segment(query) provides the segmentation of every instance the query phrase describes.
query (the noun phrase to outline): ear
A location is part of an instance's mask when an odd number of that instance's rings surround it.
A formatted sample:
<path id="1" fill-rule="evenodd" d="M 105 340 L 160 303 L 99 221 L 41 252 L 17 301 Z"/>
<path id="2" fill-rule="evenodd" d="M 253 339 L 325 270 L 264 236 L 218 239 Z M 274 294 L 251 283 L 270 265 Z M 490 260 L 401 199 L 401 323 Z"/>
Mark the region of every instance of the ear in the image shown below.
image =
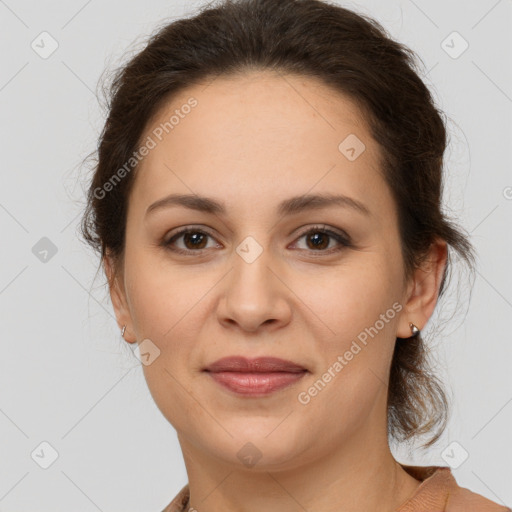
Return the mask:
<path id="1" fill-rule="evenodd" d="M 409 338 L 412 334 L 409 324 L 409 322 L 413 323 L 421 330 L 425 327 L 434 310 L 438 298 L 440 286 L 447 259 L 448 250 L 446 242 L 440 239 L 436 239 L 432 244 L 428 254 L 420 268 L 416 269 L 407 289 L 406 301 L 404 307 L 398 326 L 397 337 L 404 338 Z"/>
<path id="2" fill-rule="evenodd" d="M 126 298 L 125 289 L 121 279 L 115 274 L 113 260 L 110 255 L 107 254 L 104 258 L 103 262 L 105 273 L 107 277 L 109 287 L 109 291 L 120 332 L 126 324 L 126 329 L 123 338 L 129 343 L 135 343 L 136 339 L 132 335 L 132 331 L 131 327 L 132 323 Z"/>

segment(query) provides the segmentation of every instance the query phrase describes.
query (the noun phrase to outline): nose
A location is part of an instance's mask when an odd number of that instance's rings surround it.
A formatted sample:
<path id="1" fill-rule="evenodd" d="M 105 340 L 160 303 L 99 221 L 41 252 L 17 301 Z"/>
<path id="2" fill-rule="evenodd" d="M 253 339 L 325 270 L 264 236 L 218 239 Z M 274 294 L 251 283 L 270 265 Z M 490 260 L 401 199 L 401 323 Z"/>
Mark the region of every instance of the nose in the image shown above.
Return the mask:
<path id="1" fill-rule="evenodd" d="M 219 322 L 226 327 L 236 327 L 241 330 L 254 333 L 263 328 L 267 330 L 277 330 L 290 322 L 292 315 L 292 298 L 293 294 L 287 286 L 283 270 L 279 270 L 279 266 L 270 256 L 270 251 L 265 249 L 254 261 L 247 260 L 235 253 L 233 259 L 233 268 L 221 285 L 220 291 L 222 295 L 218 303 L 217 314 Z"/>

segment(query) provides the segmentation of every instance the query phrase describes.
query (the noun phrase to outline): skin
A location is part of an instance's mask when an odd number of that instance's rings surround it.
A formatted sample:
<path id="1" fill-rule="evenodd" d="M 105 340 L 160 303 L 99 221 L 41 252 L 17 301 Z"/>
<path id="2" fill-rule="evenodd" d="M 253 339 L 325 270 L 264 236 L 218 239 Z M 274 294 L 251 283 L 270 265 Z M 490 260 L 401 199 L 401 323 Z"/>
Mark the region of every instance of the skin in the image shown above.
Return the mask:
<path id="1" fill-rule="evenodd" d="M 120 269 L 109 257 L 103 261 L 119 326 L 127 325 L 125 339 L 132 344 L 149 338 L 160 350 L 160 356 L 142 369 L 157 406 L 177 431 L 189 479 L 191 505 L 198 511 L 393 511 L 414 493 L 420 482 L 409 475 L 391 455 L 386 432 L 386 398 L 389 369 L 396 337 L 411 337 L 409 321 L 423 329 L 434 310 L 447 253 L 444 240 L 433 244 L 427 263 L 405 284 L 396 208 L 391 193 L 380 173 L 380 152 L 355 104 L 313 78 L 256 71 L 234 77 L 217 77 L 211 84 L 189 87 L 160 110 L 147 127 L 144 137 L 193 96 L 199 104 L 146 156 L 139 168 L 129 200 L 125 253 Z M 220 358 L 231 355 L 254 357 L 268 355 L 291 360 L 310 370 L 301 381 L 264 397 L 243 397 L 223 388 L 201 369 Z M 403 307 L 306 406 L 298 401 L 298 394 L 312 386 L 361 333 L 397 302 Z M 275 213 L 278 202 L 305 193 L 342 193 L 363 202 L 371 212 L 369 217 L 349 208 L 336 206 L 284 216 Z M 225 202 L 226 215 L 212 214 L 175 206 L 145 214 L 149 205 L 171 193 L 196 194 Z M 327 235 L 319 250 L 304 233 L 317 224 L 348 233 L 353 245 L 346 247 Z M 198 248 L 181 235 L 173 245 L 190 252 L 180 255 L 161 245 L 180 229 L 191 225 L 209 234 Z M 337 149 L 340 142 L 353 132 L 367 148 L 356 160 L 350 161 Z M 248 235 L 254 238 L 263 250 L 260 256 L 249 264 L 235 250 Z M 248 467 L 236 455 L 250 441 L 261 455 L 255 466 Z"/>

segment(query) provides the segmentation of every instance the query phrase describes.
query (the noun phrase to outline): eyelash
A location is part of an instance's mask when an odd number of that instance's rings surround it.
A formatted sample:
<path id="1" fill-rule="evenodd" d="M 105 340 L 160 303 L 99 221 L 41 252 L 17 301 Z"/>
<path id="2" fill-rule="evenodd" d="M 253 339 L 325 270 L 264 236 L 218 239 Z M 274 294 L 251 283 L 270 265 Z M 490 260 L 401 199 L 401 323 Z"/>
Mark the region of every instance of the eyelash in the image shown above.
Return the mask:
<path id="1" fill-rule="evenodd" d="M 305 249 L 303 250 L 310 252 L 316 253 L 330 254 L 341 251 L 345 248 L 352 247 L 351 241 L 349 237 L 328 229 L 324 226 L 313 226 L 313 227 L 302 233 L 297 237 L 300 239 L 307 235 L 315 233 L 321 233 L 335 239 L 341 246 L 330 250 L 323 250 L 319 249 L 318 251 Z M 174 234 L 171 238 L 166 241 L 164 240 L 161 245 L 162 245 L 167 249 L 178 254 L 189 255 L 192 253 L 201 253 L 208 249 L 188 250 L 172 247 L 172 245 L 177 239 L 186 234 L 202 234 L 214 238 L 211 234 L 201 229 L 197 229 L 188 227 Z"/>

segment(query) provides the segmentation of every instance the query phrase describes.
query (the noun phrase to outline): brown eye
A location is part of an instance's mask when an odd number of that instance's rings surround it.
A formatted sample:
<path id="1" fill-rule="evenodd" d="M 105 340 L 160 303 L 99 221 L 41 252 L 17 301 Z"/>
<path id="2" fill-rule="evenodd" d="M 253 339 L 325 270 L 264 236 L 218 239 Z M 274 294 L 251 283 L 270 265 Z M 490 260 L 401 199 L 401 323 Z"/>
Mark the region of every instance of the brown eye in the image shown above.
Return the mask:
<path id="1" fill-rule="evenodd" d="M 187 232 L 183 234 L 183 242 L 187 249 L 201 249 L 205 248 L 205 243 L 207 235 L 202 233 L 194 232 Z"/>
<path id="2" fill-rule="evenodd" d="M 306 239 L 310 248 L 315 249 L 326 249 L 329 245 L 329 240 L 330 236 L 324 233 L 314 232 L 314 233 L 306 235 Z"/>
<path id="3" fill-rule="evenodd" d="M 212 236 L 202 230 L 188 228 L 177 233 L 168 240 L 163 242 L 163 245 L 168 248 L 177 252 L 184 253 L 199 251 L 206 249 L 208 238 Z M 174 244 L 180 239 L 182 239 L 183 247 L 178 247 Z"/>
<path id="4" fill-rule="evenodd" d="M 299 237 L 299 239 L 306 238 L 306 250 L 312 251 L 329 253 L 343 249 L 345 247 L 351 247 L 351 242 L 348 236 L 333 231 L 322 227 L 313 227 Z M 329 247 L 332 240 L 334 240 L 334 247 Z M 336 242 L 338 245 L 336 248 Z"/>

